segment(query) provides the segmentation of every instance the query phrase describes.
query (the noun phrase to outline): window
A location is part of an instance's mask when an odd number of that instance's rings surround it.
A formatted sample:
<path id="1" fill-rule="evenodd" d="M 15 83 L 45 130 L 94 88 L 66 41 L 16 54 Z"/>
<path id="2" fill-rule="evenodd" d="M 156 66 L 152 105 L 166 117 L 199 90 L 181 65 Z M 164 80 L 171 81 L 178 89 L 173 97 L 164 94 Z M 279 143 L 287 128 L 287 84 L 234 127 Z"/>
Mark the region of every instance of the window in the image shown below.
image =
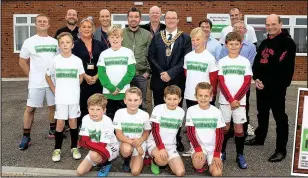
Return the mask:
<path id="1" fill-rule="evenodd" d="M 296 44 L 296 55 L 299 56 L 307 56 L 307 17 L 305 16 L 283 15 L 281 17 L 280 15 L 283 24 L 281 28 L 287 29 L 294 40 Z M 265 22 L 267 15 L 245 15 L 245 23 L 254 27 L 256 34 L 258 42 L 257 45 L 259 46 L 262 41 L 267 38 L 267 33 L 265 27 Z"/>
<path id="2" fill-rule="evenodd" d="M 127 27 L 128 25 L 127 18 L 127 14 L 112 14 L 112 23 L 113 25 L 117 25 L 123 28 Z M 142 25 L 146 24 L 150 22 L 149 15 L 150 14 L 142 14 L 140 25 Z M 164 14 L 163 14 L 160 19 L 160 22 L 163 23 L 164 23 Z"/>
<path id="3" fill-rule="evenodd" d="M 28 38 L 36 34 L 35 21 L 37 14 L 14 14 L 13 16 L 14 34 L 14 53 L 19 53 L 21 49 L 23 42 Z"/>

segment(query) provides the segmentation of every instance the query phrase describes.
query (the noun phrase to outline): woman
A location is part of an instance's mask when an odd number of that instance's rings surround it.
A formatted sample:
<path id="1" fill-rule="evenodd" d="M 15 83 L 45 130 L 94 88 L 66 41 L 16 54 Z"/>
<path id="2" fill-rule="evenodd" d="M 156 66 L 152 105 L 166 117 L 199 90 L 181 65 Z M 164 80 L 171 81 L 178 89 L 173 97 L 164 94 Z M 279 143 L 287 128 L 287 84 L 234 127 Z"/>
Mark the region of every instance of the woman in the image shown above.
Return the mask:
<path id="1" fill-rule="evenodd" d="M 80 105 L 81 115 L 77 122 L 79 128 L 84 115 L 88 114 L 87 105 L 87 101 L 90 96 L 96 93 L 102 93 L 102 87 L 98 78 L 97 71 L 97 67 L 96 65 L 98 61 L 101 52 L 108 48 L 107 46 L 103 44 L 99 41 L 93 39 L 93 35 L 95 28 L 94 22 L 89 18 L 85 18 L 80 22 L 79 33 L 81 38 L 74 42 L 74 47 L 72 51 L 74 55 L 75 55 L 82 59 L 83 65 L 85 72 L 84 80 L 81 85 L 80 100 Z"/>

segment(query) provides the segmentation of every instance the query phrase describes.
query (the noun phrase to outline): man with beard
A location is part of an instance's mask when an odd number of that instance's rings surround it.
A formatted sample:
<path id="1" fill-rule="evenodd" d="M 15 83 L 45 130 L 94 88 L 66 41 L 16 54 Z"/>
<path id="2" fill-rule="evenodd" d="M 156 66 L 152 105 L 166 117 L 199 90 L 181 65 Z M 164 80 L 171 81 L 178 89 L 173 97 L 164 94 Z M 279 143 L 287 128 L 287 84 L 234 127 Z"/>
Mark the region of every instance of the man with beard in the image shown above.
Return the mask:
<path id="1" fill-rule="evenodd" d="M 276 146 L 275 153 L 267 160 L 270 162 L 281 162 L 286 156 L 287 152 L 286 148 L 288 140 L 289 132 L 288 117 L 285 111 L 285 98 L 287 90 L 291 83 L 294 71 L 296 48 L 296 44 L 286 29 L 282 29 L 282 22 L 280 17 L 275 14 L 271 14 L 266 19 L 266 30 L 268 33 L 268 38 L 262 41 L 260 45 L 252 67 L 253 73 L 253 78 L 256 84 L 257 108 L 258 112 L 257 116 L 258 120 L 258 126 L 255 132 L 255 137 L 245 142 L 246 145 L 264 145 L 268 130 L 269 120 L 269 112 L 271 108 L 276 125 Z"/>
<path id="2" fill-rule="evenodd" d="M 178 25 L 179 20 L 177 12 L 173 10 L 168 10 L 165 15 L 165 20 L 166 28 L 165 30 L 155 34 L 154 35 L 149 48 L 148 60 L 149 60 L 152 71 L 151 84 L 152 82 L 151 88 L 153 92 L 154 102 L 154 106 L 165 103 L 164 98 L 164 89 L 168 86 L 172 85 L 176 85 L 181 88 L 182 92 L 182 98 L 183 98 L 185 86 L 185 75 L 183 67 L 184 63 L 184 56 L 192 50 L 191 38 L 186 34 L 179 30 L 177 25 Z M 180 152 L 185 151 L 181 141 L 180 132 L 181 128 L 180 127 L 176 137 L 177 143 L 177 150 Z M 181 101 L 180 108 L 182 105 L 183 101 Z"/>
<path id="3" fill-rule="evenodd" d="M 55 37 L 56 39 L 58 35 L 63 32 L 69 32 L 73 37 L 73 39 L 74 41 L 78 39 L 78 37 L 79 29 L 77 25 L 78 19 L 78 15 L 77 11 L 73 9 L 69 9 L 67 12 L 65 19 L 67 21 L 67 25 L 66 26 L 59 29 L 57 31 L 55 35 Z"/>
<path id="4" fill-rule="evenodd" d="M 141 20 L 141 14 L 140 10 L 135 7 L 132 7 L 128 12 L 128 27 L 127 27 L 123 30 L 124 34 L 124 37 L 122 42 L 122 46 L 128 48 L 132 50 L 135 56 L 136 64 L 136 72 L 131 84 L 139 88 L 142 92 L 142 103 L 141 108 L 146 111 L 146 97 L 147 79 L 150 73 L 150 69 L 148 59 L 147 60 L 148 54 L 148 48 L 150 44 L 151 40 L 151 33 L 148 31 L 144 29 L 139 27 L 139 24 Z"/>
<path id="5" fill-rule="evenodd" d="M 99 19 L 101 23 L 101 26 L 97 28 L 95 32 L 94 31 L 94 36 L 93 38 L 99 41 L 100 41 L 105 44 L 108 48 L 110 47 L 110 43 L 109 42 L 107 33 L 111 25 L 111 15 L 110 11 L 106 9 L 102 9 L 99 14 Z"/>

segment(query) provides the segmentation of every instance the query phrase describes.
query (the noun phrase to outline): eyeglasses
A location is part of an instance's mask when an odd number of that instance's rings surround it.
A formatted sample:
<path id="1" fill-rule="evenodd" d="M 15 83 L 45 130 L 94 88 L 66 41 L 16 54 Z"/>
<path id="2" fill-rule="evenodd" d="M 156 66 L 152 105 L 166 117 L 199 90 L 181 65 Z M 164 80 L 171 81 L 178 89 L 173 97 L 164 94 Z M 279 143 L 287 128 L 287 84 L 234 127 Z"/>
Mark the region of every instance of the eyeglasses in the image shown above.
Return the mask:
<path id="1" fill-rule="evenodd" d="M 179 19 L 175 17 L 169 18 L 171 17 L 168 17 L 164 19 L 167 20 L 176 20 Z"/>

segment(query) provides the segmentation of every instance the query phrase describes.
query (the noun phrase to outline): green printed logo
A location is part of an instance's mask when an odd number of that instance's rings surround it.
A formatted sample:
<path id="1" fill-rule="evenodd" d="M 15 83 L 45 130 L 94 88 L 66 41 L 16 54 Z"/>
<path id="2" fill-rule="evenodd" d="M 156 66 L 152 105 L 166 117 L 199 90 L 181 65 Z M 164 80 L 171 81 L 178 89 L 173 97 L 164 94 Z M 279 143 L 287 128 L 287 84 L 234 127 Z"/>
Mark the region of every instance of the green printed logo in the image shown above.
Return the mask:
<path id="1" fill-rule="evenodd" d="M 121 125 L 123 133 L 137 133 L 141 134 L 143 131 L 143 124 L 137 123 L 121 123 Z"/>
<path id="2" fill-rule="evenodd" d="M 243 76 L 245 75 L 245 71 L 246 67 L 245 66 L 233 65 L 231 66 L 223 66 L 222 69 L 223 75 L 239 75 Z"/>
<path id="3" fill-rule="evenodd" d="M 199 62 L 193 61 L 187 61 L 187 70 L 191 70 L 203 72 L 207 72 L 206 71 L 208 67 L 208 64 L 206 63 Z"/>
<path id="4" fill-rule="evenodd" d="M 56 78 L 77 78 L 78 74 L 77 76 L 78 70 L 76 69 L 63 69 L 59 68 L 61 69 L 56 69 Z"/>
<path id="5" fill-rule="evenodd" d="M 52 52 L 56 53 L 57 51 L 57 46 L 55 45 L 38 45 L 40 46 L 35 46 L 35 49 L 36 53 L 51 52 Z"/>
<path id="6" fill-rule="evenodd" d="M 105 58 L 105 66 L 120 65 L 128 65 L 128 57 L 109 57 Z"/>
<path id="7" fill-rule="evenodd" d="M 302 151 L 304 151 L 308 152 L 308 128 L 304 128 L 306 129 L 303 129 L 302 140 Z"/>
<path id="8" fill-rule="evenodd" d="M 96 141 L 96 142 L 100 142 L 101 131 L 99 130 L 100 131 L 92 130 L 88 129 L 90 139 Z"/>
<path id="9" fill-rule="evenodd" d="M 229 25 L 215 25 L 213 24 L 211 31 L 213 33 L 221 33 L 222 29 L 226 27 L 227 26 Z"/>
<path id="10" fill-rule="evenodd" d="M 161 117 L 160 122 L 160 127 L 170 129 L 178 129 L 180 127 L 181 121 L 182 120 L 171 118 L 169 118 Z"/>
<path id="11" fill-rule="evenodd" d="M 213 129 L 217 128 L 217 120 L 219 119 L 215 118 L 193 118 L 192 120 L 195 127 L 199 129 Z"/>

